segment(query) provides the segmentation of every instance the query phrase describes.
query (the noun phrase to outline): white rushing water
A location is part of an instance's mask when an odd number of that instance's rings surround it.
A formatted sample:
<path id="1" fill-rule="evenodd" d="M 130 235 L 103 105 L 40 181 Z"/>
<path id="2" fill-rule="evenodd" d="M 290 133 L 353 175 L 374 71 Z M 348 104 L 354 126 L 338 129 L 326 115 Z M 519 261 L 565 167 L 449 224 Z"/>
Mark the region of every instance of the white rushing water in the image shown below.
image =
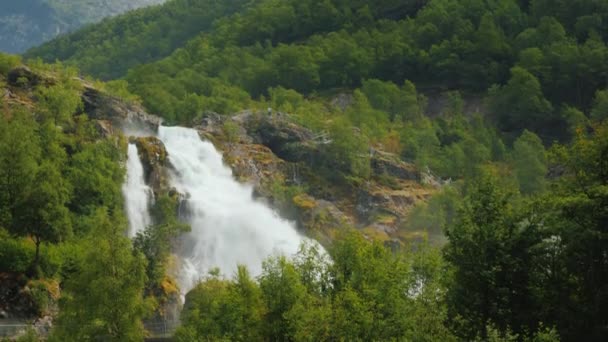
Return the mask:
<path id="1" fill-rule="evenodd" d="M 245 265 L 253 275 L 259 275 L 261 271 L 262 261 L 271 255 L 278 254 L 290 256 L 296 253 L 301 243 L 305 238 L 299 235 L 291 223 L 282 219 L 271 209 L 253 199 L 252 188 L 241 184 L 233 179 L 231 170 L 223 164 L 222 156 L 210 142 L 202 141 L 195 130 L 178 127 L 159 127 L 159 136 L 168 151 L 169 159 L 175 171 L 171 181 L 178 191 L 187 196 L 188 222 L 193 230 L 186 237 L 182 253 L 184 263 L 180 278 L 181 289 L 186 293 L 213 268 L 219 267 L 223 275 L 231 276 L 235 273 L 238 264 Z"/>
<path id="2" fill-rule="evenodd" d="M 144 230 L 147 226 L 151 224 L 151 219 L 149 211 L 149 206 L 152 196 L 152 192 L 145 182 L 143 165 L 138 155 L 137 147 L 133 144 L 128 144 L 127 177 L 122 189 L 125 200 L 125 207 L 129 223 L 129 237 L 133 237 L 139 232 Z"/>

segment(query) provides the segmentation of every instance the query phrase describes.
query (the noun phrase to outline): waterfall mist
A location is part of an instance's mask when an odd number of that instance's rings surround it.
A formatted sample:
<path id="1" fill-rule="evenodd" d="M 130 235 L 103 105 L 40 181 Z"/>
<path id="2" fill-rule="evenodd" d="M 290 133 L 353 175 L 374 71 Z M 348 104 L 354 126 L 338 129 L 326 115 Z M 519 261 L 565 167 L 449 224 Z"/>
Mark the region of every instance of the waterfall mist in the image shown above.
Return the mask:
<path id="1" fill-rule="evenodd" d="M 302 241 L 306 239 L 298 234 L 291 223 L 281 218 L 271 209 L 253 199 L 251 187 L 239 183 L 233 179 L 231 170 L 223 164 L 222 156 L 210 142 L 201 140 L 196 130 L 178 127 L 161 127 L 159 129 L 159 136 L 167 149 L 170 162 L 173 167 L 172 184 L 179 192 L 186 195 L 186 221 L 191 225 L 192 231 L 184 238 L 181 254 L 184 260 L 179 281 L 183 294 L 188 291 L 213 268 L 219 267 L 223 275 L 232 276 L 235 272 L 238 264 L 246 265 L 253 275 L 260 275 L 263 260 L 274 254 L 292 255 L 296 253 Z"/>
<path id="2" fill-rule="evenodd" d="M 137 147 L 133 144 L 128 144 L 127 177 L 122 189 L 125 200 L 125 207 L 129 223 L 129 237 L 133 237 L 139 232 L 143 231 L 152 221 L 150 216 L 149 207 L 152 197 L 152 190 L 145 184 L 144 171 L 143 166 L 139 157 Z"/>

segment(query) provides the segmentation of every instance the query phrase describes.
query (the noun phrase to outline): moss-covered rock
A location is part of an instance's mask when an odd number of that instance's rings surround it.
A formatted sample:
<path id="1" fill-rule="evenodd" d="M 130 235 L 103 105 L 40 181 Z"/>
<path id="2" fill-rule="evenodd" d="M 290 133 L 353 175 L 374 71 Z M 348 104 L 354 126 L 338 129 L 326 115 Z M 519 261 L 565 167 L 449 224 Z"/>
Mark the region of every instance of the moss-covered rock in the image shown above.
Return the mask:
<path id="1" fill-rule="evenodd" d="M 407 163 L 399 159 L 396 155 L 376 150 L 371 159 L 372 174 L 379 176 L 385 175 L 403 180 L 410 180 L 419 182 L 421 179 L 421 175 L 418 169 L 413 164 Z"/>
<path id="2" fill-rule="evenodd" d="M 167 151 L 162 141 L 155 137 L 140 137 L 136 138 L 132 138 L 131 141 L 136 144 L 138 150 L 138 154 L 142 162 L 144 170 L 144 175 L 146 179 L 146 183 L 150 186 L 157 195 L 162 192 L 166 192 L 168 187 L 167 166 Z"/>

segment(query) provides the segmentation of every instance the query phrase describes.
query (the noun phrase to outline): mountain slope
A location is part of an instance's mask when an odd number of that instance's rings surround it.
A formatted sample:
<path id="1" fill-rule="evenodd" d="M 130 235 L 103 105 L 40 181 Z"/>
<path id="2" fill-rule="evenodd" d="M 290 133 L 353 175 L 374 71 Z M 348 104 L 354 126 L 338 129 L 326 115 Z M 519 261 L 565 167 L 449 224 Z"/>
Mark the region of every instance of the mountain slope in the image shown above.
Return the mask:
<path id="1" fill-rule="evenodd" d="M 128 69 L 140 64 L 150 62 L 167 56 L 194 36 L 211 28 L 213 22 L 217 19 L 239 10 L 246 0 L 229 0 L 223 1 L 201 0 L 174 0 L 163 5 L 138 10 L 123 16 L 108 19 L 96 25 L 92 25 L 74 33 L 60 37 L 41 46 L 33 48 L 26 53 L 26 57 L 39 57 L 48 62 L 60 60 L 77 65 L 83 72 L 102 79 L 118 78 L 124 75 Z"/>
<path id="2" fill-rule="evenodd" d="M 61 34 L 72 31 L 86 24 L 97 22 L 108 16 L 112 16 L 141 7 L 162 3 L 166 0 L 134 0 L 130 1 L 120 0 L 105 0 L 92 2 L 87 1 L 53 0 L 21 0 L 17 1 L 5 1 L 0 4 L 0 51 L 15 53 L 23 52 L 30 47 L 51 39 Z"/>
<path id="3" fill-rule="evenodd" d="M 273 43 L 298 41 L 317 33 L 329 32 L 356 25 L 367 25 L 378 19 L 400 19 L 416 13 L 428 0 L 395 1 L 389 0 L 375 2 L 332 0 L 324 1 L 230 0 L 221 1 L 203 0 L 175 0 L 167 3 L 160 7 L 148 9 L 108 20 L 70 35 L 63 36 L 40 47 L 34 48 L 27 52 L 27 57 L 40 57 L 49 63 L 57 59 L 76 65 L 85 72 L 101 79 L 123 77 L 129 68 L 165 57 L 188 41 L 209 32 L 220 39 L 226 39 L 222 44 L 236 43 L 242 45 L 249 45 L 267 40 Z"/>

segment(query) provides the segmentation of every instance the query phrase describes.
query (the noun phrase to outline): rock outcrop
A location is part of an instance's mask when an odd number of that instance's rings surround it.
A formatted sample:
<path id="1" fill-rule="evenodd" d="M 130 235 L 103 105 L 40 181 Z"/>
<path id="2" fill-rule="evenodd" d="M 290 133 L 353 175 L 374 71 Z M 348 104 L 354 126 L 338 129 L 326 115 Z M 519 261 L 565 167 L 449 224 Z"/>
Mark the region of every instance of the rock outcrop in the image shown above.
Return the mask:
<path id="1" fill-rule="evenodd" d="M 168 184 L 167 169 L 168 165 L 167 156 L 167 152 L 162 141 L 155 137 L 151 136 L 149 137 L 145 137 L 131 138 L 131 142 L 135 143 L 137 147 L 139 157 L 142 162 L 144 170 L 144 175 L 146 182 L 153 190 L 158 197 L 160 192 L 166 192 L 168 188 Z"/>
<path id="2" fill-rule="evenodd" d="M 130 131 L 136 131 L 140 133 L 146 133 L 150 135 L 154 135 L 162 121 L 159 117 L 147 113 L 140 105 L 127 102 L 103 92 L 89 85 L 84 84 L 84 90 L 82 94 L 82 100 L 84 107 L 84 111 L 90 119 L 109 122 L 114 126 L 128 133 Z"/>
<path id="3" fill-rule="evenodd" d="M 40 75 L 33 72 L 28 67 L 24 66 L 20 66 L 15 68 L 8 73 L 7 78 L 8 84 L 14 87 L 32 88 L 44 82 L 44 78 Z"/>
<path id="4" fill-rule="evenodd" d="M 370 238 L 383 240 L 393 248 L 403 240 L 399 229 L 412 207 L 420 201 L 425 201 L 433 192 L 435 188 L 421 184 L 422 175 L 414 165 L 405 162 L 392 154 L 376 150 L 371 159 L 372 177 L 355 189 L 322 181 L 315 171 L 313 160 L 324 160 L 324 149 L 316 139 L 317 134 L 293 122 L 288 115 L 277 113 L 271 116 L 266 114 L 247 111 L 231 117 L 208 113 L 199 121 L 196 127 L 203 138 L 210 140 L 224 153 L 224 160 L 232 169 L 238 180 L 253 185 L 257 195 L 266 199 L 282 212 L 283 216 L 297 221 L 300 227 L 322 242 L 330 242 L 337 231 L 347 226 L 360 228 Z M 308 191 L 289 198 L 276 198 L 277 184 L 288 187 L 303 184 Z"/>

